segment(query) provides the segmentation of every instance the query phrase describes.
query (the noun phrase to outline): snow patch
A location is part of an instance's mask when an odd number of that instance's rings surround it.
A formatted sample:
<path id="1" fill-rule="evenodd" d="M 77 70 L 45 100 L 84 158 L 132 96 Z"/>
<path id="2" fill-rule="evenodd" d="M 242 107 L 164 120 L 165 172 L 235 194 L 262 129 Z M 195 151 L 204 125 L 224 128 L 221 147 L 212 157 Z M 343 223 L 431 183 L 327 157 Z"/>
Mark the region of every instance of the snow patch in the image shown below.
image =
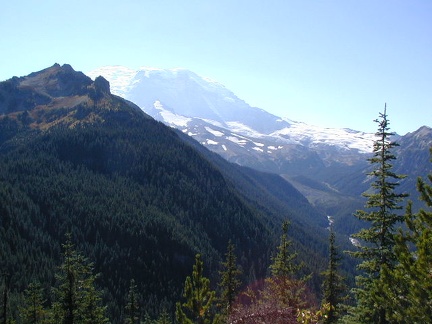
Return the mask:
<path id="1" fill-rule="evenodd" d="M 213 135 L 217 137 L 220 137 L 224 135 L 224 133 L 213 129 L 209 127 L 206 126 L 205 128 L 206 130 L 207 131 Z"/>
<path id="2" fill-rule="evenodd" d="M 224 125 L 223 125 L 219 122 L 209 119 L 202 118 L 198 118 L 201 120 L 205 121 L 205 122 L 215 126 L 217 127 L 224 128 Z"/>
<path id="3" fill-rule="evenodd" d="M 237 137 L 233 136 L 229 136 L 227 137 L 226 138 L 226 139 L 236 144 L 240 145 L 244 145 L 248 142 L 244 139 L 241 139 Z"/>
<path id="4" fill-rule="evenodd" d="M 229 129 L 233 132 L 240 133 L 240 134 L 256 138 L 261 138 L 267 136 L 263 134 L 262 134 L 247 126 L 240 122 L 235 121 L 231 121 L 226 123 L 229 127 Z"/>
<path id="5" fill-rule="evenodd" d="M 208 139 L 206 140 L 208 141 L 206 141 L 208 145 L 218 145 L 219 143 L 215 141 Z"/>
<path id="6" fill-rule="evenodd" d="M 184 116 L 178 115 L 166 110 L 163 106 L 160 101 L 155 101 L 153 105 L 155 109 L 159 110 L 161 115 L 166 123 L 172 126 L 179 127 L 187 127 L 189 122 L 193 119 L 185 117 Z"/>

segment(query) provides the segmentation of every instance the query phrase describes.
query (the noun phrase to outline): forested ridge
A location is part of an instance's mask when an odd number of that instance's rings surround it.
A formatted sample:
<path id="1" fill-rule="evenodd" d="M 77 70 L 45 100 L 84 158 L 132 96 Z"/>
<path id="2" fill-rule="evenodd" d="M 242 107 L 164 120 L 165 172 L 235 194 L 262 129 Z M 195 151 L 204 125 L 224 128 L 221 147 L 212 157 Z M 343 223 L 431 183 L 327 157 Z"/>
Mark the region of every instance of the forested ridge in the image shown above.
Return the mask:
<path id="1" fill-rule="evenodd" d="M 195 253 L 202 252 L 209 266 L 216 267 L 228 240 L 233 239 L 244 250 L 244 265 L 262 274 L 264 265 L 251 264 L 266 255 L 270 234 L 263 221 L 243 204 L 229 188 L 220 174 L 169 131 L 165 135 L 162 126 L 149 119 L 144 128 L 123 130 L 105 127 L 52 128 L 48 133 L 34 134 L 24 143 L 2 155 L 0 163 L 2 227 L 3 232 L 2 249 L 6 268 L 15 275 L 18 287 L 22 289 L 30 278 L 46 279 L 51 283 L 60 246 L 66 232 L 70 232 L 74 240 L 85 255 L 95 260 L 96 270 L 103 273 L 102 280 L 106 285 L 114 286 L 109 292 L 119 299 L 124 293 L 130 278 L 134 278 L 142 285 L 141 289 L 165 296 L 180 290 L 179 281 L 183 280 Z M 162 129 L 156 132 L 153 127 Z"/>
<path id="2" fill-rule="evenodd" d="M 271 207 L 270 193 L 258 197 L 247 192 L 258 192 L 255 177 L 243 175 L 245 183 L 233 184 L 240 170 L 224 162 L 223 168 L 182 138 L 174 131 L 148 117 L 131 103 L 109 94 L 109 85 L 99 78 L 93 83 L 70 68 L 56 65 L 41 72 L 0 84 L 2 115 L 0 119 L 0 187 L 1 239 L 0 244 L 3 287 L 8 287 L 10 316 L 17 317 L 25 288 L 34 281 L 42 284 L 47 305 L 52 302 L 51 288 L 56 285 L 55 274 L 62 261 L 62 247 L 67 233 L 78 251 L 94 263 L 94 272 L 99 274 L 96 283 L 103 292 L 103 300 L 108 306 L 107 313 L 114 322 L 123 316 L 130 279 L 134 280 L 140 293 L 140 302 L 149 314 L 158 314 L 164 309 L 172 311 L 174 302 L 179 299 L 184 279 L 190 271 L 196 254 L 201 253 L 206 266 L 206 273 L 215 281 L 229 240 L 235 244 L 244 284 L 265 277 L 278 234 L 277 230 L 282 219 L 291 218 L 299 230 L 303 216 L 299 211 Z M 318 265 L 307 262 L 307 271 L 318 273 L 324 265 L 326 247 L 312 261 L 322 260 Z M 300 231 L 295 242 L 302 251 L 313 251 Z M 313 209 L 303 200 L 304 208 Z"/>

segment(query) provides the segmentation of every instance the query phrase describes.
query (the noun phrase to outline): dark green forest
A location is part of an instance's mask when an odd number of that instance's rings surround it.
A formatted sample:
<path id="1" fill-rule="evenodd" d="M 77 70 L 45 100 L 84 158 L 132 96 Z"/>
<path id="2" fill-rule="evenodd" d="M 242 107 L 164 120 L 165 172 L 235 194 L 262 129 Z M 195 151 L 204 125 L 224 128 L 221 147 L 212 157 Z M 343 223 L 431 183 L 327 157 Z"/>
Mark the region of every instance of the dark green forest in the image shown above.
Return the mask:
<path id="1" fill-rule="evenodd" d="M 215 290 L 219 271 L 228 242 L 235 244 L 244 284 L 266 277 L 271 255 L 277 243 L 282 220 L 291 219 L 294 247 L 299 250 L 306 265 L 304 272 L 313 273 L 312 285 L 317 292 L 321 281 L 319 274 L 326 265 L 326 218 L 311 207 L 303 196 L 280 177 L 238 167 L 224 161 L 181 134 L 146 116 L 137 106 L 109 93 L 109 85 L 99 78 L 94 82 L 69 67 L 55 66 L 25 78 L 15 78 L 0 84 L 1 101 L 0 132 L 0 262 L 4 291 L 8 291 L 7 308 L 11 317 L 17 318 L 25 291 L 31 283 L 40 282 L 47 306 L 53 302 L 52 288 L 56 285 L 55 275 L 62 263 L 62 246 L 68 233 L 77 251 L 94 264 L 95 283 L 102 292 L 102 299 L 107 306 L 107 315 L 114 322 L 119 322 L 123 316 L 131 278 L 135 281 L 140 297 L 139 304 L 145 306 L 142 312 L 155 316 L 165 310 L 172 312 L 181 294 L 184 280 L 190 272 L 196 254 L 201 253 L 207 274 L 212 281 Z"/>
<path id="2" fill-rule="evenodd" d="M 1 248 L 3 268 L 14 274 L 12 279 L 17 290 L 22 290 L 33 278 L 48 283 L 53 282 L 53 271 L 60 254 L 59 242 L 63 242 L 65 233 L 70 232 L 79 249 L 88 257 L 95 261 L 97 272 L 102 272 L 101 285 L 109 287 L 108 293 L 113 300 L 121 300 L 132 277 L 140 284 L 140 290 L 149 291 L 147 305 L 153 299 L 158 303 L 171 294 L 178 295 L 183 280 L 196 252 L 202 252 L 210 269 L 217 267 L 228 240 L 232 239 L 244 252 L 244 267 L 260 276 L 265 272 L 265 258 L 270 242 L 269 230 L 259 216 L 241 202 L 236 193 L 228 187 L 220 173 L 191 149 L 180 141 L 171 131 L 151 120 L 142 119 L 138 128 L 131 125 L 126 129 L 100 126 L 50 129 L 48 133 L 31 132 L 24 142 L 5 144 L 0 164 L 2 232 Z"/>
<path id="3" fill-rule="evenodd" d="M 22 78 L 14 78 L 0 84 L 0 317 L 1 323 L 269 323 L 356 323 L 378 319 L 382 323 L 398 323 L 404 317 L 414 318 L 419 323 L 428 317 L 430 294 L 416 283 L 416 278 L 427 279 L 430 262 L 430 185 L 419 179 L 417 186 L 425 210 L 413 211 L 404 194 L 397 195 L 399 175 L 392 171 L 392 145 L 386 123 L 378 132 L 383 137 L 375 143 L 375 156 L 370 159 L 372 184 L 364 199 L 370 199 L 349 225 L 363 245 L 355 250 L 330 227 L 326 215 L 314 208 L 302 194 L 280 176 L 261 172 L 229 163 L 185 135 L 151 119 L 132 103 L 110 94 L 108 83 L 101 77 L 93 81 L 70 67 L 55 66 Z M 408 300 L 391 303 L 400 296 L 409 296 Z M 377 228 L 383 231 L 382 240 L 376 239 Z M 341 253 L 349 248 L 354 258 Z M 386 113 L 379 116 L 387 123 Z M 423 304 L 420 315 L 415 311 Z M 409 206 L 405 213 L 402 204 Z"/>

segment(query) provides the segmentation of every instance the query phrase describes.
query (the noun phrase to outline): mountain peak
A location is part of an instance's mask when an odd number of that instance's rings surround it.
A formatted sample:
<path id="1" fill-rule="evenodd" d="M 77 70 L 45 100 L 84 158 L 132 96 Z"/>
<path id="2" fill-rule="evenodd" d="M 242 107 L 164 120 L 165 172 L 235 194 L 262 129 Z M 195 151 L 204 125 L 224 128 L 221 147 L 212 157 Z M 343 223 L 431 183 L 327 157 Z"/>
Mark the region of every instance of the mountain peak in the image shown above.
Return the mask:
<path id="1" fill-rule="evenodd" d="M 432 128 L 428 126 L 424 126 L 426 125 L 422 126 L 417 130 L 414 132 L 412 133 L 419 135 L 427 135 L 432 133 Z"/>
<path id="2" fill-rule="evenodd" d="M 37 72 L 32 73 L 25 77 L 19 78 L 19 88 L 31 90 L 43 95 L 50 97 L 68 96 L 75 95 L 81 95 L 86 92 L 86 88 L 92 83 L 92 80 L 81 72 L 78 72 L 73 69 L 71 65 L 65 64 L 61 66 L 57 63 L 50 67 Z"/>
<path id="3" fill-rule="evenodd" d="M 39 106 L 45 106 L 51 104 L 55 107 L 60 104 L 59 98 L 76 97 L 73 102 L 63 100 L 61 104 L 66 107 L 77 102 L 81 102 L 77 97 L 85 97 L 89 92 L 89 87 L 94 82 L 81 72 L 77 72 L 69 64 L 60 65 L 57 63 L 52 66 L 37 72 L 33 72 L 27 76 L 21 77 L 15 77 L 0 83 L 0 96 L 7 99 L 0 102 L 0 114 L 6 114 L 15 112 L 31 110 Z"/>
<path id="4" fill-rule="evenodd" d="M 93 70 L 87 73 L 94 80 L 97 76 L 102 75 L 110 81 L 112 93 L 120 96 L 125 97 L 134 89 L 138 87 L 145 79 L 159 80 L 159 81 L 167 84 L 176 82 L 175 86 L 178 88 L 185 87 L 187 83 L 195 83 L 202 87 L 217 89 L 221 92 L 225 91 L 228 97 L 236 96 L 221 84 L 209 78 L 202 77 L 187 69 L 179 67 L 167 69 L 143 66 L 137 69 L 133 69 L 123 66 L 114 65 L 110 66 L 104 66 Z"/>
<path id="5" fill-rule="evenodd" d="M 79 73 L 83 74 L 80 72 L 76 72 L 71 65 L 67 64 L 60 65 L 59 63 L 56 63 L 51 66 L 46 68 L 39 71 L 33 72 L 23 78 L 30 78 L 35 77 L 41 75 L 46 75 L 62 73 L 67 74 Z"/>
<path id="6" fill-rule="evenodd" d="M 432 128 L 427 126 L 423 126 L 413 132 L 411 132 L 402 137 L 398 142 L 401 146 L 410 147 L 414 145 L 414 146 L 423 148 L 426 152 L 431 147 L 432 139 Z"/>
<path id="7" fill-rule="evenodd" d="M 236 122 L 242 119 L 247 127 L 259 132 L 268 133 L 276 127 L 289 126 L 285 121 L 281 122 L 279 118 L 260 109 L 250 106 L 221 84 L 211 79 L 202 77 L 191 71 L 183 68 L 165 69 L 142 67 L 138 71 L 119 66 L 109 66 L 97 69 L 87 73 L 92 77 L 102 75 L 110 81 L 113 93 L 117 94 L 135 103 L 156 119 L 160 119 L 160 109 L 155 109 L 155 103 L 159 102 L 158 106 L 162 106 L 171 116 L 176 115 L 188 118 L 193 117 L 213 121 L 223 126 L 227 126 L 229 122 Z"/>
<path id="8" fill-rule="evenodd" d="M 100 76 L 95 79 L 94 83 L 96 91 L 98 91 L 104 94 L 109 94 L 110 92 L 110 84 L 104 77 Z"/>
<path id="9" fill-rule="evenodd" d="M 110 95 L 110 82 L 100 75 L 94 80 L 80 72 L 75 71 L 70 64 L 61 65 L 57 63 L 52 66 L 20 78 L 16 77 L 0 83 L 0 115 L 8 115 L 15 119 L 19 118 L 21 112 L 26 112 L 26 125 L 35 128 L 48 128 L 59 123 L 63 123 L 67 125 L 75 125 L 79 123 L 92 123 L 97 120 L 103 121 L 103 110 L 111 111 L 116 110 L 132 109 L 136 112 L 143 113 L 137 106 L 120 98 Z"/>

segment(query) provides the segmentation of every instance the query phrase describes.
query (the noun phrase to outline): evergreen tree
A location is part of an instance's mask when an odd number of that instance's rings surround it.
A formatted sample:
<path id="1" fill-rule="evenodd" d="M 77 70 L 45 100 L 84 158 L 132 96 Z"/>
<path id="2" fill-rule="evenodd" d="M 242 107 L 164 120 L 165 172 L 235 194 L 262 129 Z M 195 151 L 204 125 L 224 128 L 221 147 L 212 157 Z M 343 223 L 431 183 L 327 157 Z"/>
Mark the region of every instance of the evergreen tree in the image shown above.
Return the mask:
<path id="1" fill-rule="evenodd" d="M 20 310 L 20 317 L 22 322 L 26 324 L 47 323 L 47 313 L 44 307 L 45 301 L 43 297 L 43 289 L 39 283 L 31 283 L 25 291 L 24 306 Z"/>
<path id="2" fill-rule="evenodd" d="M 297 253 L 293 253 L 288 250 L 292 244 L 287 235 L 289 226 L 289 221 L 283 221 L 282 227 L 283 233 L 280 240 L 280 244 L 277 248 L 277 252 L 276 256 L 272 257 L 272 263 L 270 266 L 271 273 L 273 277 L 292 277 L 301 267 L 301 265 L 295 265 L 293 261 L 297 258 Z"/>
<path id="3" fill-rule="evenodd" d="M 95 277 L 92 273 L 93 267 L 82 255 L 75 250 L 71 240 L 70 234 L 68 234 L 66 242 L 63 246 L 64 251 L 63 255 L 64 259 L 59 271 L 56 275 L 58 285 L 53 289 L 55 300 L 52 306 L 52 316 L 58 322 L 65 324 L 85 323 L 102 324 L 109 322 L 104 315 L 105 307 L 101 306 L 101 300 L 99 292 L 97 292 L 94 286 Z"/>
<path id="4" fill-rule="evenodd" d="M 55 299 L 53 311 L 57 312 L 53 315 L 60 319 L 62 324 L 73 324 L 77 322 L 78 303 L 80 299 L 78 296 L 79 291 L 78 286 L 78 277 L 82 275 L 83 268 L 82 267 L 82 257 L 75 251 L 72 243 L 70 234 L 68 233 L 66 243 L 62 245 L 64 250 L 63 255 L 64 261 L 60 267 L 60 271 L 56 275 L 57 282 L 59 283 L 58 287 L 53 288 Z"/>
<path id="5" fill-rule="evenodd" d="M 3 278 L 2 305 L 2 309 L 1 313 L 2 313 L 1 319 L 3 324 L 7 324 L 9 319 L 8 309 L 9 303 L 9 293 L 11 278 L 12 277 L 8 271 L 3 271 L 1 274 Z"/>
<path id="6" fill-rule="evenodd" d="M 241 275 L 241 271 L 237 266 L 235 252 L 235 248 L 234 244 L 229 240 L 228 246 L 226 254 L 226 258 L 224 262 L 222 262 L 223 269 L 224 270 L 220 271 L 221 281 L 219 285 L 221 289 L 221 304 L 223 311 L 223 313 L 228 314 L 231 312 L 231 309 L 236 297 L 241 284 L 239 277 Z"/>
<path id="7" fill-rule="evenodd" d="M 126 316 L 125 319 L 125 324 L 139 324 L 140 322 L 139 296 L 138 292 L 137 291 L 137 286 L 134 279 L 131 279 L 130 284 L 125 311 Z"/>
<path id="8" fill-rule="evenodd" d="M 156 324 L 156 322 L 152 320 L 149 314 L 147 312 L 144 316 L 144 318 L 142 324 Z"/>
<path id="9" fill-rule="evenodd" d="M 376 134 L 377 139 L 373 146 L 373 157 L 368 160 L 375 168 L 369 174 L 373 179 L 371 190 L 363 194 L 367 199 L 365 207 L 370 211 L 358 210 L 354 215 L 361 220 L 368 222 L 370 226 L 361 230 L 352 236 L 360 240 L 359 250 L 349 254 L 364 261 L 358 267 L 365 272 L 357 278 L 357 287 L 354 291 L 357 299 L 357 305 L 354 310 L 356 320 L 360 322 L 373 323 L 387 323 L 387 313 L 392 311 L 387 309 L 380 303 L 382 287 L 382 272 L 383 266 L 393 268 L 396 258 L 394 251 L 395 241 L 395 226 L 403 220 L 403 216 L 395 213 L 402 208 L 399 204 L 407 195 L 396 193 L 395 190 L 403 176 L 395 174 L 392 170 L 392 161 L 396 159 L 391 150 L 399 145 L 389 139 L 395 134 L 389 131 L 389 123 L 385 106 L 384 113 L 379 114 L 380 118 L 375 120 L 379 125 Z"/>
<path id="10" fill-rule="evenodd" d="M 204 324 L 217 323 L 218 317 L 214 315 L 212 309 L 214 306 L 215 296 L 215 292 L 210 289 L 210 280 L 203 276 L 203 262 L 199 253 L 195 258 L 195 263 L 191 277 L 187 277 L 185 283 L 183 297 L 187 300 L 183 303 L 178 302 L 176 305 L 176 320 L 181 324 Z"/>
<path id="11" fill-rule="evenodd" d="M 394 269 L 386 267 L 384 269 L 384 274 L 387 278 L 382 301 L 394 310 L 389 316 L 390 320 L 395 323 L 432 323 L 432 276 L 431 272 L 432 258 L 432 174 L 428 174 L 428 179 L 431 184 L 427 184 L 422 178 L 418 178 L 417 183 L 417 188 L 420 194 L 420 200 L 425 201 L 426 209 L 421 209 L 417 214 L 413 214 L 411 201 L 407 206 L 405 220 L 407 230 L 403 231 L 401 230 L 396 237 L 396 252 L 398 263 Z"/>
<path id="12" fill-rule="evenodd" d="M 163 310 L 162 312 L 155 323 L 156 324 L 171 324 L 171 320 L 169 315 L 166 310 Z"/>
<path id="13" fill-rule="evenodd" d="M 296 309 L 299 308 L 303 308 L 308 302 L 304 299 L 305 293 L 305 284 L 309 277 L 304 277 L 297 280 L 299 270 L 303 267 L 303 264 L 295 264 L 294 261 L 297 257 L 297 254 L 290 251 L 292 243 L 288 238 L 289 221 L 284 221 L 282 225 L 282 233 L 279 246 L 277 248 L 277 254 L 272 259 L 272 264 L 270 265 L 271 277 L 266 279 L 265 288 L 264 290 L 268 296 L 263 296 L 263 299 L 273 300 L 278 299 L 278 303 L 283 306 Z"/>
<path id="14" fill-rule="evenodd" d="M 92 275 L 85 279 L 84 287 L 86 287 L 86 291 L 82 298 L 82 312 L 81 310 L 83 324 L 104 324 L 109 322 L 107 317 L 105 316 L 106 312 L 106 306 L 102 306 L 102 301 L 100 292 L 96 289 L 94 281 L 97 277 Z"/>
<path id="15" fill-rule="evenodd" d="M 344 290 L 343 280 L 342 276 L 338 272 L 338 268 L 340 260 L 341 259 L 336 246 L 335 245 L 335 234 L 333 230 L 332 226 L 330 226 L 329 251 L 329 262 L 327 270 L 323 272 L 324 277 L 323 288 L 323 304 L 328 305 L 328 309 L 327 316 L 324 320 L 324 323 L 335 323 L 339 316 L 339 312 L 338 306 L 341 301 L 341 296 Z"/>

